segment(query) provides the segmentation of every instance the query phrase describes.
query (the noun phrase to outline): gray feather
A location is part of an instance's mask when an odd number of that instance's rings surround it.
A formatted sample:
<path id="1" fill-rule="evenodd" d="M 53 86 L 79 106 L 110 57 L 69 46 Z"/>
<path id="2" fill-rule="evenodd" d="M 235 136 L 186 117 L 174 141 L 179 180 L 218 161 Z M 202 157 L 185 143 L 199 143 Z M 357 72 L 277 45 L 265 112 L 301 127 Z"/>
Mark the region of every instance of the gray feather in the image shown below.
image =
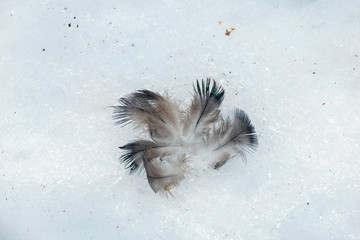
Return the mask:
<path id="1" fill-rule="evenodd" d="M 137 140 L 139 141 L 134 141 L 123 146 L 119 148 L 125 151 L 124 152 L 122 156 L 120 157 L 121 161 L 125 163 L 125 167 L 129 170 L 130 174 L 132 174 L 142 169 L 144 165 L 143 166 L 143 161 L 145 157 L 145 153 L 147 149 L 149 149 L 159 147 L 154 142 L 145 140 Z"/>
<path id="2" fill-rule="evenodd" d="M 173 103 L 170 99 L 153 92 L 146 90 L 140 90 L 120 99 L 119 100 L 120 106 L 115 106 L 113 118 L 117 122 L 115 123 L 123 126 L 132 123 L 137 127 L 146 126 L 152 139 L 156 142 L 164 143 L 173 142 L 177 142 L 181 137 L 181 127 L 180 110 L 177 104 Z"/>
<path id="3" fill-rule="evenodd" d="M 148 180 L 151 187 L 155 192 L 162 190 L 168 191 L 172 187 L 177 185 L 184 177 L 184 173 L 187 167 L 186 163 L 186 159 L 184 155 L 178 156 L 176 155 L 182 150 L 179 146 L 161 145 L 151 141 L 143 140 L 137 140 L 119 148 L 125 151 L 123 155 L 119 158 L 124 162 L 126 167 L 130 172 L 131 174 L 136 172 L 145 168 Z"/>
<path id="4" fill-rule="evenodd" d="M 201 83 L 197 80 L 196 87 L 194 85 L 194 98 L 185 118 L 183 130 L 185 136 L 189 138 L 192 134 L 195 138 L 203 135 L 208 133 L 211 125 L 215 123 L 219 118 L 220 109 L 218 110 L 223 100 L 225 94 L 224 90 L 221 86 L 217 86 L 216 81 L 207 78 L 206 81 L 202 80 Z"/>
<path id="5" fill-rule="evenodd" d="M 148 90 L 140 90 L 119 99 L 120 105 L 115 107 L 113 117 L 117 124 L 122 126 L 132 123 L 134 127 L 145 127 L 149 133 L 152 140 L 137 140 L 120 147 L 124 152 L 120 158 L 130 173 L 145 170 L 150 187 L 156 192 L 168 192 L 182 181 L 189 170 L 194 156 L 204 151 L 211 153 L 212 160 L 207 159 L 209 165 L 216 169 L 221 167 L 232 157 L 239 155 L 245 159 L 245 153 L 256 149 L 258 141 L 254 128 L 248 116 L 243 110 L 235 109 L 232 118 L 223 119 L 219 108 L 224 98 L 224 89 L 217 85 L 215 80 L 208 79 L 196 82 L 192 103 L 187 110 L 183 110 L 170 98 Z"/>
<path id="6" fill-rule="evenodd" d="M 218 168 L 225 164 L 230 157 L 230 156 L 239 155 L 246 161 L 246 152 L 254 151 L 258 145 L 258 139 L 256 134 L 255 129 L 250 120 L 248 116 L 243 110 L 235 109 L 234 112 L 233 120 L 222 120 L 221 125 L 215 130 L 211 140 L 216 147 L 214 151 L 221 152 L 222 158 L 215 164 L 214 168 Z"/>

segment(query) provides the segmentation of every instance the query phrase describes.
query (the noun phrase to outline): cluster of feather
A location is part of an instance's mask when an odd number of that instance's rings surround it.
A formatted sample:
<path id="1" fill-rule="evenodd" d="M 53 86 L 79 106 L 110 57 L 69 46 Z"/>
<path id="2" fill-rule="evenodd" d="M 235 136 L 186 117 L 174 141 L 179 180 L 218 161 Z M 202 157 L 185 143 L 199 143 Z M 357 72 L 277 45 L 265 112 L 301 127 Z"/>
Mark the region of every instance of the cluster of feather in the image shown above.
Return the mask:
<path id="1" fill-rule="evenodd" d="M 219 108 L 224 98 L 224 89 L 217 85 L 215 81 L 208 78 L 206 81 L 196 82 L 192 103 L 187 110 L 182 110 L 179 105 L 168 97 L 148 90 L 139 90 L 118 100 L 121 106 L 115 106 L 113 117 L 117 124 L 124 126 L 129 123 L 133 123 L 135 128 L 145 128 L 152 140 L 135 140 L 121 147 L 124 152 L 120 158 L 131 173 L 145 169 L 148 181 L 154 192 L 162 191 L 171 193 L 170 189 L 182 181 L 189 170 L 190 163 L 199 152 L 204 149 L 212 154 L 206 160 L 211 168 L 217 169 L 224 165 L 230 158 L 239 155 L 245 159 L 245 152 L 257 148 L 258 140 L 254 128 L 245 112 L 238 109 L 233 110 L 233 116 L 225 119 L 221 116 Z"/>

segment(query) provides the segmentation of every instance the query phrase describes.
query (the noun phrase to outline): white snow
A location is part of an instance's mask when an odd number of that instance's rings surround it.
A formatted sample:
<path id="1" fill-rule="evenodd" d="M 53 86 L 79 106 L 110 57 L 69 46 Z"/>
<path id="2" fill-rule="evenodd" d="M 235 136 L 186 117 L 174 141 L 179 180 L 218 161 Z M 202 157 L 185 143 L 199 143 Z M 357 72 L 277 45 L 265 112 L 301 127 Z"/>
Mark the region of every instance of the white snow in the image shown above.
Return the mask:
<path id="1" fill-rule="evenodd" d="M 45 239 L 262 239 L 360 239 L 360 21 L 360 1 L 295 0 L 171 1 L 102 1 L 98 0 L 60 1 L 13 1 L 0 1 L 0 133 L 0 240 Z M 193 81 L 211 76 L 224 86 L 226 92 L 223 111 L 238 107 L 248 113 L 259 135 L 259 146 L 257 152 L 248 156 L 247 165 L 239 158 L 233 159 L 218 171 L 211 170 L 194 173 L 173 192 L 176 198 L 166 198 L 153 193 L 144 176 L 129 176 L 118 159 L 121 153 L 118 147 L 142 135 L 138 131 L 113 125 L 111 105 L 117 104 L 117 99 L 136 90 L 145 88 L 162 93 L 167 92 L 175 99 L 185 102 L 190 101 Z M 230 37 L 224 34 L 233 27 Z"/>

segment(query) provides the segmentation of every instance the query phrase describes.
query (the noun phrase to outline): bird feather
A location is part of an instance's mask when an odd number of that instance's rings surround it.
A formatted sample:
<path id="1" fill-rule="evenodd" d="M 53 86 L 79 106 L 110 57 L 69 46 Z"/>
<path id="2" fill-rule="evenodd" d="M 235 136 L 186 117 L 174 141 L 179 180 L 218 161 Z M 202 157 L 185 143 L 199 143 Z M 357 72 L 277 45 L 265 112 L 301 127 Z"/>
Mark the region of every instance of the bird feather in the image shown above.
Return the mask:
<path id="1" fill-rule="evenodd" d="M 117 124 L 123 126 L 132 123 L 135 128 L 145 127 L 150 134 L 151 140 L 135 140 L 119 148 L 125 152 L 119 157 L 131 174 L 144 169 L 150 186 L 154 192 L 168 192 L 182 181 L 190 170 L 195 155 L 201 154 L 201 150 L 206 149 L 213 156 L 206 162 L 215 169 L 222 167 L 230 158 L 240 155 L 244 160 L 246 152 L 255 150 L 258 144 L 258 139 L 253 126 L 248 116 L 243 110 L 235 109 L 231 118 L 224 119 L 220 113 L 220 106 L 224 98 L 225 90 L 214 81 L 208 77 L 206 80 L 196 81 L 192 102 L 187 110 L 182 110 L 179 105 L 170 98 L 148 90 L 139 90 L 119 99 L 120 106 L 115 106 L 113 117 Z"/>
<path id="2" fill-rule="evenodd" d="M 186 137 L 194 139 L 198 138 L 203 136 L 208 135 L 211 125 L 217 121 L 219 117 L 220 110 L 218 110 L 224 98 L 225 91 L 221 86 L 217 86 L 216 81 L 212 81 L 209 77 L 206 81 L 202 80 L 200 85 L 199 81 L 196 82 L 196 88 L 194 85 L 194 96 L 192 102 L 184 120 L 183 129 L 183 133 Z"/>

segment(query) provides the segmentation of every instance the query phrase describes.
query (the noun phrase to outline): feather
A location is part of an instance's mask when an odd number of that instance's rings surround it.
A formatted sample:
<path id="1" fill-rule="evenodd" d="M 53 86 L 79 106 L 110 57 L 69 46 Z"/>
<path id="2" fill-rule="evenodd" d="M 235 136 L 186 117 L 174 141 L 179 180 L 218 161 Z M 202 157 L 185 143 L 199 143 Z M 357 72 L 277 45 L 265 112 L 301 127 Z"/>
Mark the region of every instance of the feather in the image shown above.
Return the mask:
<path id="1" fill-rule="evenodd" d="M 134 123 L 135 127 L 145 126 L 149 132 L 152 139 L 156 142 L 160 142 L 164 143 L 171 142 L 177 142 L 180 138 L 181 133 L 180 110 L 177 104 L 174 103 L 169 99 L 151 91 L 147 90 L 140 90 L 120 99 L 119 100 L 120 106 L 115 106 L 113 117 L 117 124 L 124 126 L 131 122 Z"/>
<path id="2" fill-rule="evenodd" d="M 231 118 L 224 119 L 220 113 L 220 106 L 224 98 L 224 89 L 213 80 L 209 79 L 195 82 L 192 102 L 187 110 L 183 110 L 169 97 L 147 90 L 140 90 L 119 99 L 120 105 L 114 107 L 113 119 L 122 126 L 132 123 L 135 128 L 145 128 L 149 133 L 152 140 L 135 140 L 119 148 L 124 151 L 120 158 L 130 173 L 141 172 L 144 168 L 150 186 L 154 192 L 163 192 L 171 194 L 170 190 L 181 182 L 189 171 L 197 165 L 193 163 L 196 155 L 202 155 L 205 151 L 212 156 L 206 159 L 206 164 L 215 169 L 221 168 L 230 158 L 240 155 L 244 160 L 246 152 L 255 150 L 258 144 L 257 134 L 248 116 L 243 110 L 235 109 Z"/>
<path id="3" fill-rule="evenodd" d="M 150 185 L 154 192 L 158 192 L 159 190 L 166 191 L 170 191 L 171 188 L 178 185 L 184 178 L 184 175 L 186 171 L 187 167 L 185 155 L 176 156 L 169 156 L 171 155 L 163 156 L 164 155 L 151 159 L 149 162 L 148 158 L 144 163 L 147 175 L 147 178 Z M 175 152 L 171 152 L 175 155 Z"/>
<path id="4" fill-rule="evenodd" d="M 145 140 L 137 140 L 139 141 L 134 141 L 125 145 L 119 148 L 125 151 L 121 157 L 119 158 L 125 163 L 125 167 L 130 170 L 129 171 L 131 175 L 132 174 L 140 170 L 141 171 L 144 166 L 143 165 L 143 160 L 145 157 L 145 150 L 153 148 L 158 147 L 154 142 Z"/>
<path id="5" fill-rule="evenodd" d="M 258 144 L 258 139 L 253 126 L 247 114 L 243 110 L 235 109 L 234 112 L 233 120 L 222 120 L 220 127 L 213 132 L 211 142 L 216 146 L 214 152 L 217 152 L 217 155 L 221 155 L 215 164 L 213 168 L 217 169 L 224 165 L 228 159 L 232 156 L 239 155 L 246 161 L 246 157 L 245 153 L 249 151 L 254 151 Z"/>
<path id="6" fill-rule="evenodd" d="M 172 186 L 176 186 L 184 177 L 184 173 L 187 167 L 184 153 L 179 156 L 175 155 L 182 150 L 178 147 L 180 146 L 161 145 L 151 141 L 143 140 L 137 140 L 119 148 L 126 151 L 120 158 L 125 164 L 126 168 L 130 170 L 130 174 L 134 173 L 145 168 L 149 184 L 154 191 L 157 192 L 162 189 L 168 191 Z"/>
<path id="7" fill-rule="evenodd" d="M 206 81 L 202 80 L 200 84 L 197 80 L 196 89 L 194 85 L 194 95 L 192 103 L 186 115 L 183 127 L 183 131 L 185 136 L 189 138 L 191 135 L 194 138 L 202 137 L 203 134 L 208 134 L 211 124 L 213 124 L 218 120 L 220 111 L 218 109 L 222 102 L 225 94 L 224 90 L 221 86 L 217 86 L 216 81 L 207 78 Z"/>

